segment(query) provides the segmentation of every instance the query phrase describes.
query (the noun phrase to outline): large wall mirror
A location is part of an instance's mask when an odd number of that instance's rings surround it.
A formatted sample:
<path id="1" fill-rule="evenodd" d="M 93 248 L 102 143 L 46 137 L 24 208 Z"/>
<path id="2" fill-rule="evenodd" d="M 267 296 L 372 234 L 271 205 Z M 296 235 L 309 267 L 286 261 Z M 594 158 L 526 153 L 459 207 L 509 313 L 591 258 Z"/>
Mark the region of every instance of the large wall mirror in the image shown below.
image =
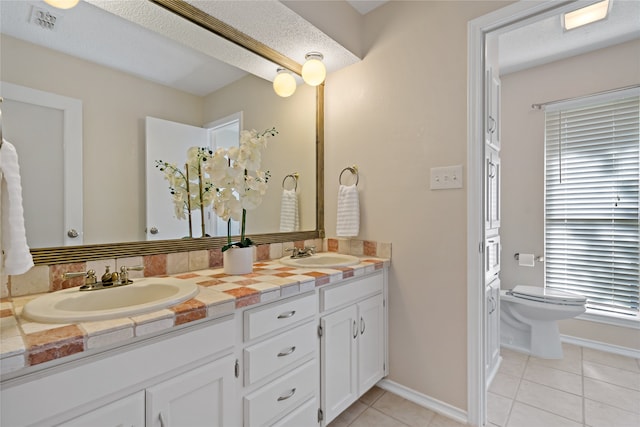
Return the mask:
<path id="1" fill-rule="evenodd" d="M 300 86 L 291 98 L 280 98 L 274 92 L 268 78 L 274 78 L 279 64 L 299 73 L 300 65 L 184 2 L 142 1 L 81 2 L 74 9 L 58 11 L 39 1 L 2 1 L 1 72 L 3 102 L 3 134 L 10 141 L 16 128 L 25 129 L 31 144 L 25 150 L 36 159 L 35 166 L 22 168 L 23 193 L 38 194 L 36 207 L 24 205 L 27 233 L 35 236 L 30 244 L 36 264 L 55 263 L 221 247 L 227 239 L 222 237 L 182 238 L 171 236 L 149 241 L 146 208 L 146 175 L 153 166 L 145 154 L 147 116 L 194 127 L 203 127 L 224 118 L 241 114 L 243 128 L 260 130 L 276 127 L 279 134 L 271 140 L 263 158 L 263 166 L 271 175 L 268 192 L 262 204 L 247 217 L 248 233 L 256 243 L 295 241 L 323 236 L 323 87 Z M 187 53 L 189 40 L 198 44 L 196 56 L 210 55 L 206 51 L 223 41 L 239 51 L 238 56 L 248 56 L 267 72 L 252 73 L 224 64 L 215 69 L 227 78 L 220 84 L 204 63 L 193 63 L 190 76 L 176 72 L 175 81 L 169 81 L 172 67 L 189 61 L 194 56 Z M 296 232 L 280 233 L 280 205 L 284 177 L 298 173 L 300 225 Z M 156 37 L 165 52 L 161 60 L 145 53 L 131 33 L 147 40 Z M 36 104 L 43 98 L 70 104 L 61 114 L 67 117 L 66 121 Z M 138 13 L 150 26 L 118 16 L 118 7 L 144 7 Z M 47 10 L 58 16 L 53 30 L 38 26 L 37 22 Z M 125 71 L 109 66 L 111 58 L 125 55 L 134 66 Z M 66 140 L 72 132 L 81 133 L 81 145 L 71 149 Z M 48 171 L 53 162 L 64 162 L 61 178 Z M 56 205 L 66 203 L 75 196 L 67 213 L 55 216 Z M 209 87 L 194 84 L 201 75 L 211 75 Z M 77 221 L 82 246 L 72 237 L 73 221 Z M 116 41 L 104 46 L 96 44 L 105 34 Z M 80 123 L 69 118 L 80 108 Z M 86 52 L 79 57 L 74 54 L 75 47 Z M 20 141 L 14 141 L 20 157 Z M 73 218 L 80 208 L 80 221 Z M 59 237 L 48 240 L 47 232 Z M 164 40 L 173 31 L 177 37 Z M 170 199 L 168 187 L 164 196 Z"/>

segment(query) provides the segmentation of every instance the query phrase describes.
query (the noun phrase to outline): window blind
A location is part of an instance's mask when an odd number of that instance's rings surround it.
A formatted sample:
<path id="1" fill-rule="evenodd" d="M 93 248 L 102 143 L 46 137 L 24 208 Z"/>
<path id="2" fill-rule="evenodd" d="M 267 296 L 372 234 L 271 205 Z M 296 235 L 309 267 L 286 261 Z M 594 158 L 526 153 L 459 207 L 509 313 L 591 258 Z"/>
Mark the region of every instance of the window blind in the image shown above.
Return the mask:
<path id="1" fill-rule="evenodd" d="M 636 93 L 623 93 L 619 99 L 562 106 L 557 104 L 553 110 L 545 112 L 545 144 L 546 148 L 545 173 L 545 278 L 547 287 L 579 293 L 587 297 L 589 309 L 638 317 L 640 293 L 639 286 L 639 136 L 640 97 Z"/>

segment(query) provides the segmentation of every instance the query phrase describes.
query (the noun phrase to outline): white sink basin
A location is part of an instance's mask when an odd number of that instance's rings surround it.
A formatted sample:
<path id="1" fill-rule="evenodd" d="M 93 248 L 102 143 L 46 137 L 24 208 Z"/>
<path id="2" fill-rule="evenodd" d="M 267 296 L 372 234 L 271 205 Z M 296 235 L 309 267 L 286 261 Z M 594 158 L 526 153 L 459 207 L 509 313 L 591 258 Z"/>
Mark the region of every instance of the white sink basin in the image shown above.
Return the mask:
<path id="1" fill-rule="evenodd" d="M 176 283 L 173 279 L 152 278 L 136 281 L 132 284 L 114 288 L 89 291 L 79 291 L 77 287 L 55 292 L 41 296 L 27 303 L 23 310 L 22 315 L 35 321 L 47 323 L 70 323 L 86 321 L 93 321 L 125 317 L 158 310 L 177 304 L 192 298 L 199 292 L 198 285 L 190 283 Z"/>
<path id="2" fill-rule="evenodd" d="M 354 256 L 343 254 L 328 252 L 321 252 L 313 255 L 309 257 L 299 258 L 284 257 L 279 260 L 280 263 L 290 266 L 309 268 L 321 268 L 344 267 L 354 265 L 359 263 L 360 259 Z"/>

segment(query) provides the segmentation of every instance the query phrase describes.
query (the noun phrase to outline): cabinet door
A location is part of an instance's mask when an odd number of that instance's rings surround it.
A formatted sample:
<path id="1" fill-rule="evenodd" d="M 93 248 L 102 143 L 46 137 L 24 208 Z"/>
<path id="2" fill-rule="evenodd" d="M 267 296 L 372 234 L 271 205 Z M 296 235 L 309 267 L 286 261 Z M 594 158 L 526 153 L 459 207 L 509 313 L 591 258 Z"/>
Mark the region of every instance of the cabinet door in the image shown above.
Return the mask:
<path id="1" fill-rule="evenodd" d="M 145 424 L 145 411 L 144 407 L 145 403 L 144 391 L 142 391 L 126 397 L 68 421 L 58 425 L 64 427 L 85 427 L 89 426 L 96 427 L 143 427 Z"/>
<path id="2" fill-rule="evenodd" d="M 380 294 L 358 303 L 359 323 L 358 354 L 358 374 L 359 394 L 363 393 L 375 385 L 384 375 L 384 317 L 383 296 Z"/>
<path id="3" fill-rule="evenodd" d="M 324 409 L 325 420 L 327 424 L 354 402 L 358 398 L 357 369 L 357 341 L 359 333 L 359 320 L 356 304 L 321 318 L 321 323 L 323 334 L 321 341 L 321 405 Z"/>
<path id="4" fill-rule="evenodd" d="M 486 373 L 489 378 L 493 376 L 495 368 L 498 362 L 500 355 L 500 285 L 500 280 L 497 278 L 486 287 L 486 311 L 487 333 L 485 359 L 486 357 Z"/>
<path id="5" fill-rule="evenodd" d="M 501 182 L 501 171 L 500 158 L 498 152 L 487 146 L 485 149 L 485 228 L 488 230 L 497 229 L 500 227 L 501 207 L 501 196 L 500 192 Z"/>
<path id="6" fill-rule="evenodd" d="M 234 407 L 235 386 L 234 381 L 234 359 L 232 354 L 224 357 L 169 380 L 147 389 L 146 396 L 147 425 L 157 427 L 190 426 L 206 425 L 223 427 L 237 425 L 236 414 Z"/>
<path id="7" fill-rule="evenodd" d="M 486 143 L 496 150 L 500 150 L 500 119 L 501 87 L 501 83 L 500 79 L 490 67 L 486 72 L 485 88 L 486 94 L 486 110 L 485 137 Z"/>

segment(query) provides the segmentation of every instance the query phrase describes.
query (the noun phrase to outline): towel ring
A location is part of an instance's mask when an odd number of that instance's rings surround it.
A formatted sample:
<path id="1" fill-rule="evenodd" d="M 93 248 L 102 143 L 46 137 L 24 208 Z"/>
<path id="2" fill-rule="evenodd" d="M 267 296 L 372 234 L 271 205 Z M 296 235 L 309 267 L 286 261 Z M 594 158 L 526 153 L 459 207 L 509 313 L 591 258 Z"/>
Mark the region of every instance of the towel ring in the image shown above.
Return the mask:
<path id="1" fill-rule="evenodd" d="M 359 175 L 358 168 L 356 165 L 352 165 L 354 166 L 345 167 L 341 172 L 339 176 L 339 184 L 342 185 L 342 177 L 344 173 L 344 172 L 348 171 L 352 173 L 353 176 L 354 174 L 356 178 L 356 182 L 355 184 L 357 187 L 359 180 Z"/>
<path id="2" fill-rule="evenodd" d="M 291 178 L 294 182 L 294 186 L 293 190 L 296 191 L 297 189 L 297 187 L 299 175 L 297 172 L 292 173 L 294 174 L 289 174 L 285 176 L 282 182 L 282 188 L 285 189 L 285 183 L 287 179 L 287 178 Z"/>

